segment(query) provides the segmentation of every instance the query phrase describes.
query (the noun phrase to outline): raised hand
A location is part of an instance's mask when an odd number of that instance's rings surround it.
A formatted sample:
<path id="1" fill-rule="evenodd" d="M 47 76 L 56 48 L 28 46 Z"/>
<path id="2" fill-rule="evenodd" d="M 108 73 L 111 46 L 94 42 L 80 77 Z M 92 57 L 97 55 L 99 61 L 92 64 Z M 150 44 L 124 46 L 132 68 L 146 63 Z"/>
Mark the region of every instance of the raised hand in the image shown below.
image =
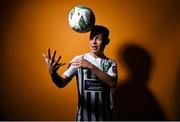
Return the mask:
<path id="1" fill-rule="evenodd" d="M 80 58 L 79 58 L 71 62 L 71 63 L 75 68 L 76 69 L 82 67 L 83 68 L 87 68 L 91 69 L 93 65 L 88 61 L 82 57 Z"/>
<path id="2" fill-rule="evenodd" d="M 59 68 L 61 66 L 65 65 L 65 63 L 59 63 L 59 62 L 61 58 L 61 56 L 59 56 L 57 60 L 55 60 L 56 50 L 53 51 L 55 52 L 53 52 L 51 57 L 50 48 L 48 48 L 47 53 L 47 54 L 42 53 L 44 54 L 42 54 L 48 67 L 49 73 L 51 74 L 56 72 Z"/>

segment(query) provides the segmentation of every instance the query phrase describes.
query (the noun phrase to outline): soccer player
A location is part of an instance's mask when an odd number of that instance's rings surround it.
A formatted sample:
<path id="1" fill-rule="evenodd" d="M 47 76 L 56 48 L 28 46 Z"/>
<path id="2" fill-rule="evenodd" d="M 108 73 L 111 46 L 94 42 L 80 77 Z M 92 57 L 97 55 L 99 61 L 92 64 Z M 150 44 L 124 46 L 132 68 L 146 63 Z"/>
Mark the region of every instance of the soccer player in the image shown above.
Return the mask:
<path id="1" fill-rule="evenodd" d="M 111 92 L 112 88 L 115 88 L 117 83 L 118 78 L 117 69 L 117 65 L 114 60 L 109 59 L 109 58 L 104 55 L 104 50 L 106 46 L 109 42 L 109 31 L 106 27 L 97 25 L 95 25 L 92 29 L 90 33 L 90 39 L 89 43 L 90 47 L 90 51 L 87 53 L 80 55 L 74 57 L 71 61 L 66 71 L 61 75 L 58 74 L 57 71 L 60 67 L 64 65 L 64 63 L 59 63 L 61 56 L 56 60 L 55 59 L 56 49 L 53 53 L 51 57 L 50 50 L 49 48 L 47 54 L 43 54 L 43 55 L 48 66 L 49 72 L 52 78 L 52 81 L 60 88 L 64 87 L 70 82 L 74 75 L 77 79 L 78 97 L 78 110 L 76 118 L 77 121 L 85 120 L 90 121 L 112 120 L 112 99 Z"/>

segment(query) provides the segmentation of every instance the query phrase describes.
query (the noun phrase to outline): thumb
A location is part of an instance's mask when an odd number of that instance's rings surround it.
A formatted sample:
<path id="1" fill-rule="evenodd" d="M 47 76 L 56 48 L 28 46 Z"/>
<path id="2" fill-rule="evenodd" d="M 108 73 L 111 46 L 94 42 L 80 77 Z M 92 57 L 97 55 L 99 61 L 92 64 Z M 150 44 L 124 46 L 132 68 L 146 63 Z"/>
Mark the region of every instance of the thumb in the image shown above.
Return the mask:
<path id="1" fill-rule="evenodd" d="M 67 63 L 61 63 L 58 65 L 62 66 L 66 64 Z"/>

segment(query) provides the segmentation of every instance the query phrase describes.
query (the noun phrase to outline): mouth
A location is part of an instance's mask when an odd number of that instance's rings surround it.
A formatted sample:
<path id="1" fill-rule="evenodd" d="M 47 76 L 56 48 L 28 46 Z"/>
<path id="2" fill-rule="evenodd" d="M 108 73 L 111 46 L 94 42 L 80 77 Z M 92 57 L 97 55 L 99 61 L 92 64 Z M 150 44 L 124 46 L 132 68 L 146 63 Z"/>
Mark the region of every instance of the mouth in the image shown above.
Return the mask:
<path id="1" fill-rule="evenodd" d="M 98 48 L 98 46 L 91 46 L 93 50 L 97 50 Z"/>

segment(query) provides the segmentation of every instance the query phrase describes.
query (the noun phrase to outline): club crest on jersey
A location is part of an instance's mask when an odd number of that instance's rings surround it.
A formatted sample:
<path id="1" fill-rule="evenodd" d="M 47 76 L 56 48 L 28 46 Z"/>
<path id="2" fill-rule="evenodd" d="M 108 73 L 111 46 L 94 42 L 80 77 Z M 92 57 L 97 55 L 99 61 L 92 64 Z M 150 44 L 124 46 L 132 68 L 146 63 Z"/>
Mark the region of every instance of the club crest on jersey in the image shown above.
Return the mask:
<path id="1" fill-rule="evenodd" d="M 109 62 L 105 62 L 107 63 L 103 63 L 103 71 L 107 72 L 111 66 L 111 63 Z"/>

